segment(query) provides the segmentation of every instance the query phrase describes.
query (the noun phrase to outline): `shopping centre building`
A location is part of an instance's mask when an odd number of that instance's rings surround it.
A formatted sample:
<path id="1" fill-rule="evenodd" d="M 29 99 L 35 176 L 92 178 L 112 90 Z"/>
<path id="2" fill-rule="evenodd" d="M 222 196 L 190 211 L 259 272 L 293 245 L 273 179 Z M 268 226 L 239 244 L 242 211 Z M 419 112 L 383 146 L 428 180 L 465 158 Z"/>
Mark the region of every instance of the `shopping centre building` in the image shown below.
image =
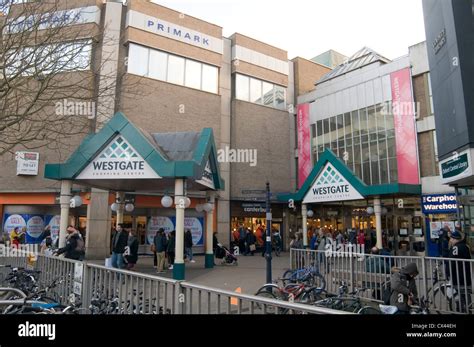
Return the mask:
<path id="1" fill-rule="evenodd" d="M 112 104 L 111 110 L 102 109 L 91 123 L 93 133 L 76 135 L 67 140 L 69 146 L 52 149 L 48 146 L 30 151 L 20 147 L 14 149 L 16 156 L 4 154 L 0 168 L 0 211 L 3 230 L 8 231 L 15 226 L 25 227 L 32 243 L 48 224 L 57 235 L 61 224 L 61 207 L 69 216 L 69 221 L 86 234 L 88 258 L 108 257 L 111 230 L 118 218 L 138 231 L 142 251 L 149 250 L 148 241 L 160 227 L 171 230 L 176 228 L 175 209 L 163 205 L 163 197 L 176 194 L 173 179 L 188 179 L 184 226 L 192 230 L 197 252 L 204 251 L 206 229 L 217 231 L 219 240 L 228 245 L 233 230 L 242 224 L 255 230 L 265 224 L 265 182 L 270 182 L 272 197 L 272 227 L 280 231 L 287 247 L 290 235 L 301 230 L 322 227 L 334 230 L 378 229 L 380 242 L 398 254 L 421 253 L 434 248 L 430 234 L 444 222 L 455 222 L 458 210 L 453 200 L 454 189 L 441 183 L 439 174 L 435 124 L 426 43 L 410 46 L 408 55 L 392 61 L 368 48 L 363 48 L 341 64 L 328 63 L 329 67 L 317 62 L 330 61 L 333 52 L 313 61 L 298 57 L 290 60 L 285 50 L 238 33 L 224 38 L 221 27 L 151 2 L 134 0 L 125 2 L 84 0 L 61 2 L 61 10 L 74 9 L 81 19 L 75 24 L 90 47 L 83 52 L 88 64 L 82 71 L 98 69 L 108 76 L 95 82 L 97 86 L 112 81 L 113 92 L 106 96 L 90 97 L 99 109 Z M 162 179 L 169 184 L 115 182 L 111 178 L 136 180 L 135 175 L 146 175 L 138 179 Z M 79 196 L 80 206 L 66 209 L 70 198 Z M 123 164 L 135 154 L 140 159 L 134 166 Z M 215 200 L 213 213 L 203 210 L 203 206 Z M 160 157 L 174 163 L 172 173 L 169 164 L 151 158 Z M 289 206 L 289 199 L 294 199 L 295 208 Z"/>

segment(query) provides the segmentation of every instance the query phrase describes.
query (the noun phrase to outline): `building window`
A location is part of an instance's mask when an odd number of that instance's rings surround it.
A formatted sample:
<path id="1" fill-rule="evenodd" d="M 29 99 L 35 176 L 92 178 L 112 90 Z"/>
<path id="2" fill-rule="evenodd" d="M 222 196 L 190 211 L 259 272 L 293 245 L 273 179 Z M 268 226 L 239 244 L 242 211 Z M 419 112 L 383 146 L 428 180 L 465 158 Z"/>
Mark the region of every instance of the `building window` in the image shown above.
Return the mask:
<path id="1" fill-rule="evenodd" d="M 239 74 L 235 74 L 235 95 L 236 99 L 246 101 L 283 110 L 286 108 L 286 88 L 274 84 L 250 77 Z"/>
<path id="2" fill-rule="evenodd" d="M 129 47 L 128 68 L 128 72 L 134 74 L 192 88 L 216 94 L 218 93 L 218 68 L 214 66 L 153 49 L 131 43 Z"/>

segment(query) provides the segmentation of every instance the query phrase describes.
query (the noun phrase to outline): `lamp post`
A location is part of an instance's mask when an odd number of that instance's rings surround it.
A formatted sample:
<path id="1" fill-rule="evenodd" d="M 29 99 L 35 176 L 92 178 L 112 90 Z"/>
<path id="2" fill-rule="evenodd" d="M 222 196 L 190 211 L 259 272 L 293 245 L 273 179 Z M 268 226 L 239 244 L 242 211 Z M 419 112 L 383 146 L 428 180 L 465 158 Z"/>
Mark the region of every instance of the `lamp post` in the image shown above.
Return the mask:
<path id="1" fill-rule="evenodd" d="M 266 283 L 272 283 L 272 274 L 271 265 L 272 257 L 271 253 L 272 249 L 271 238 L 271 224 L 272 218 L 270 200 L 271 195 L 270 190 L 270 185 L 268 181 L 266 184 L 266 250 L 265 254 L 266 262 Z"/>

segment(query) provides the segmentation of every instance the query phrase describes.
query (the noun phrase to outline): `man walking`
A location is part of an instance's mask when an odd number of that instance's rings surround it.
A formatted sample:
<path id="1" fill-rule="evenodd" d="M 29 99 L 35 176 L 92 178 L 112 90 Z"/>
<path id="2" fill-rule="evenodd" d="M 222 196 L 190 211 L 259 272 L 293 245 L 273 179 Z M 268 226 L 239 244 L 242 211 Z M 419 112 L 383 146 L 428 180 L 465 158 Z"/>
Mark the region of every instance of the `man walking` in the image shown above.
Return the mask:
<path id="1" fill-rule="evenodd" d="M 195 263 L 195 261 L 193 259 L 193 249 L 192 251 L 193 244 L 192 235 L 190 230 L 188 229 L 185 234 L 184 240 L 185 248 L 185 253 L 186 257 L 191 263 Z"/>
<path id="2" fill-rule="evenodd" d="M 112 266 L 115 268 L 124 269 L 124 261 L 123 254 L 128 243 L 128 235 L 124 229 L 124 226 L 121 222 L 117 227 L 114 235 L 112 241 Z"/>
<path id="3" fill-rule="evenodd" d="M 167 246 L 167 241 L 165 233 L 163 228 L 160 228 L 155 236 L 153 241 L 154 243 L 155 249 L 157 256 L 157 273 L 162 273 L 166 272 L 165 269 L 165 254 Z"/>

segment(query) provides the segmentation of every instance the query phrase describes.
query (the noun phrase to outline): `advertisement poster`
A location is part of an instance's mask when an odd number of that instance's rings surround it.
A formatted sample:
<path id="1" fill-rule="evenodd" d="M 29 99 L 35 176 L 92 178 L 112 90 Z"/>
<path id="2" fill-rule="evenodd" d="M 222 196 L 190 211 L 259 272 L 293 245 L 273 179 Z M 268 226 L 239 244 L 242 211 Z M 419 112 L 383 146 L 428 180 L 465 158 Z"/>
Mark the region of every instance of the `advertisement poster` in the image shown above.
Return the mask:
<path id="1" fill-rule="evenodd" d="M 391 73 L 392 108 L 393 112 L 396 144 L 396 153 L 398 169 L 398 182 L 408 184 L 419 184 L 419 178 L 416 136 L 414 111 L 414 102 L 412 96 L 410 68 L 406 68 L 401 70 Z"/>
<path id="2" fill-rule="evenodd" d="M 148 244 L 151 244 L 156 233 L 160 228 L 163 228 L 167 234 L 173 230 L 175 230 L 176 222 L 175 217 L 152 216 L 148 219 L 147 228 L 147 240 Z M 204 244 L 204 219 L 201 217 L 185 217 L 184 222 L 184 227 L 185 231 L 189 229 L 191 232 L 193 238 L 193 242 L 195 246 L 199 246 Z"/>
<path id="3" fill-rule="evenodd" d="M 40 237 L 44 230 L 45 226 L 44 220 L 44 216 L 40 215 L 16 214 L 9 215 L 5 213 L 3 227 L 4 232 L 10 233 L 15 227 L 19 227 L 21 231 L 22 230 L 27 232 L 24 239 L 26 244 L 31 244 L 40 243 Z"/>
<path id="4" fill-rule="evenodd" d="M 59 236 L 60 224 L 60 215 L 46 215 L 45 218 L 45 225 L 50 227 L 52 242 L 53 240 L 53 244 Z"/>
<path id="5" fill-rule="evenodd" d="M 431 239 L 438 239 L 439 237 L 439 231 L 443 226 L 447 225 L 450 229 L 452 231 L 454 230 L 455 226 L 455 222 L 453 221 L 438 221 L 436 222 L 430 222 L 430 235 Z"/>
<path id="6" fill-rule="evenodd" d="M 297 125 L 298 147 L 298 187 L 301 188 L 309 174 L 311 170 L 311 140 L 310 136 L 309 113 L 309 104 L 302 104 L 297 106 Z"/>

